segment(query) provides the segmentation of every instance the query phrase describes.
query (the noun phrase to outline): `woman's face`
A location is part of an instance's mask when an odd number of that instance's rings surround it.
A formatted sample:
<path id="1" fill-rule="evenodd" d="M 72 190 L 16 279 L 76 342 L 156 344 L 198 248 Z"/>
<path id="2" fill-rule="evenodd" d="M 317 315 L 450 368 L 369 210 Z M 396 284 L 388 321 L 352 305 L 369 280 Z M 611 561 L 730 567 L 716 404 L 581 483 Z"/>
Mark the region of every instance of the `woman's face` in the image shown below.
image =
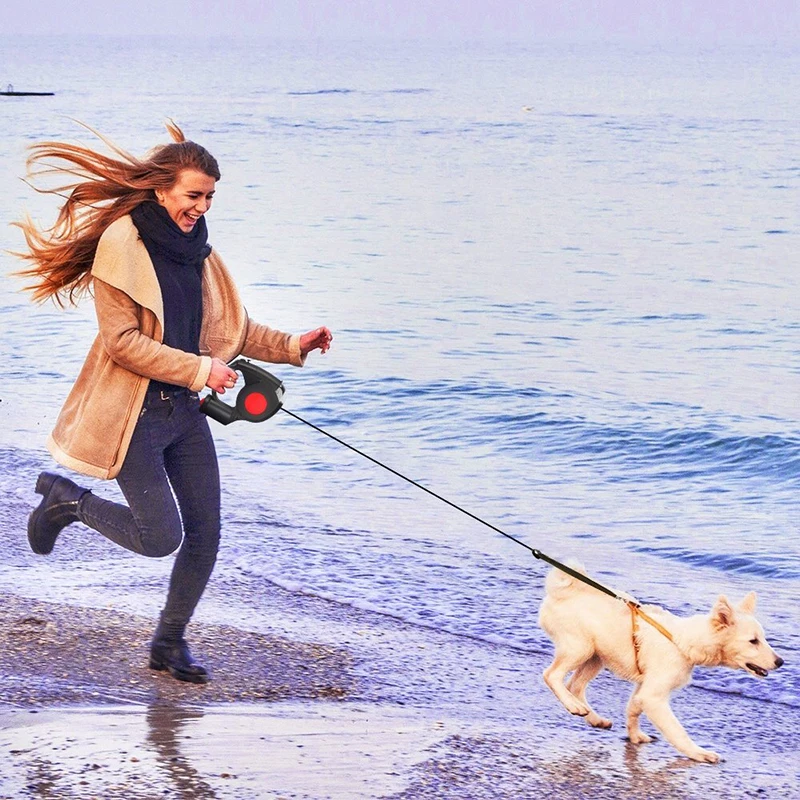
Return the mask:
<path id="1" fill-rule="evenodd" d="M 215 179 L 197 170 L 191 169 L 184 169 L 178 175 L 177 181 L 169 190 L 156 190 L 156 196 L 160 205 L 164 206 L 172 220 L 176 223 L 183 232 L 188 233 L 193 229 L 199 218 L 209 210 L 214 195 L 216 183 Z"/>

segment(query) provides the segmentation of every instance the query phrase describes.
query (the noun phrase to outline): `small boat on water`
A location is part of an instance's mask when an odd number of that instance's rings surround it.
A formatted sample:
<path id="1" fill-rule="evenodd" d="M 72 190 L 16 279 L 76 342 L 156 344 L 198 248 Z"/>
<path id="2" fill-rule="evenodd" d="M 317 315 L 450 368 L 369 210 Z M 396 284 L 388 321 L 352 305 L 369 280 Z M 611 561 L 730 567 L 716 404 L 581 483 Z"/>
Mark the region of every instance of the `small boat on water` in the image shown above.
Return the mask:
<path id="1" fill-rule="evenodd" d="M 15 97 L 32 96 L 53 96 L 55 92 L 37 92 L 15 91 L 12 84 L 8 84 L 6 91 L 0 91 L 0 96 L 11 96 Z"/>

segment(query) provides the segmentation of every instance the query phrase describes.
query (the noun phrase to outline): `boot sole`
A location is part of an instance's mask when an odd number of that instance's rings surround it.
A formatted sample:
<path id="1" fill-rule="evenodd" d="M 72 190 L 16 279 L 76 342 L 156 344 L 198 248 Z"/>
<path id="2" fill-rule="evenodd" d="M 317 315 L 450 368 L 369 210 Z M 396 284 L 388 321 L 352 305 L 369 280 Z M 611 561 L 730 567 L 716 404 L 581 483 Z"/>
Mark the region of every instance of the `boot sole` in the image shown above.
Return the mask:
<path id="1" fill-rule="evenodd" d="M 35 555 L 49 555 L 53 549 L 55 540 L 50 548 L 40 546 L 34 534 L 37 518 L 38 520 L 38 512 L 40 512 L 45 501 L 43 500 L 41 504 L 30 514 L 28 524 L 27 535 L 30 548 Z"/>
<path id="2" fill-rule="evenodd" d="M 210 682 L 210 676 L 206 674 L 186 673 L 150 657 L 149 668 L 156 671 L 167 671 L 174 678 L 180 681 L 198 684 L 204 684 Z"/>

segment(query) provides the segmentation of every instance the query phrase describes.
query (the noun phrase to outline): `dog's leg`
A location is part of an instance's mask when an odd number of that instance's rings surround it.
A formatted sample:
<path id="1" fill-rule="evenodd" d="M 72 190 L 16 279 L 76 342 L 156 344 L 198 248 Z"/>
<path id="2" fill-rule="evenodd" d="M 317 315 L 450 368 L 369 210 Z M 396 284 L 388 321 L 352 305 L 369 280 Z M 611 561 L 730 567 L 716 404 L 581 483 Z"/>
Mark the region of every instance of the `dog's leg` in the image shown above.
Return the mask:
<path id="1" fill-rule="evenodd" d="M 586 690 L 590 681 L 596 677 L 603 667 L 601 659 L 595 655 L 576 669 L 571 679 L 567 685 L 567 690 L 589 709 L 589 713 L 586 717 L 587 723 L 594 727 L 608 729 L 612 727 L 612 721 L 604 718 L 597 714 L 587 701 Z"/>
<path id="2" fill-rule="evenodd" d="M 584 651 L 579 653 L 569 653 L 564 650 L 557 649 L 554 659 L 551 665 L 544 670 L 543 677 L 546 684 L 569 712 L 574 715 L 587 717 L 591 712 L 590 708 L 570 692 L 565 685 L 565 680 L 568 673 L 579 668 L 586 662 L 592 658 L 593 654 Z"/>
<path id="3" fill-rule="evenodd" d="M 642 731 L 639 722 L 639 718 L 643 711 L 642 704 L 639 696 L 640 685 L 637 685 L 632 694 L 626 710 L 627 718 L 627 727 L 629 740 L 635 744 L 648 743 L 653 741 L 653 738 Z"/>
<path id="4" fill-rule="evenodd" d="M 717 753 L 704 749 L 696 745 L 679 721 L 669 705 L 669 688 L 657 685 L 653 686 L 649 685 L 645 682 L 639 688 L 636 694 L 644 712 L 670 743 L 679 751 L 690 758 L 701 762 L 716 763 L 721 759 Z"/>

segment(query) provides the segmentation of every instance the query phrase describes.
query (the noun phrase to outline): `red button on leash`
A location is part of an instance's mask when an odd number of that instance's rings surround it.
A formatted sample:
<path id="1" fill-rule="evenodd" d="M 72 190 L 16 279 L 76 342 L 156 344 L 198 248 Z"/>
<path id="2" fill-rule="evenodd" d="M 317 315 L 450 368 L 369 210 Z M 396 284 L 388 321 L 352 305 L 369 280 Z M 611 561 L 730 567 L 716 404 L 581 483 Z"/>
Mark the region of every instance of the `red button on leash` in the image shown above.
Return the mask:
<path id="1" fill-rule="evenodd" d="M 250 414 L 254 416 L 258 416 L 265 412 L 268 406 L 267 398 L 262 394 L 257 392 L 253 392 L 246 397 L 244 401 L 245 410 Z"/>

